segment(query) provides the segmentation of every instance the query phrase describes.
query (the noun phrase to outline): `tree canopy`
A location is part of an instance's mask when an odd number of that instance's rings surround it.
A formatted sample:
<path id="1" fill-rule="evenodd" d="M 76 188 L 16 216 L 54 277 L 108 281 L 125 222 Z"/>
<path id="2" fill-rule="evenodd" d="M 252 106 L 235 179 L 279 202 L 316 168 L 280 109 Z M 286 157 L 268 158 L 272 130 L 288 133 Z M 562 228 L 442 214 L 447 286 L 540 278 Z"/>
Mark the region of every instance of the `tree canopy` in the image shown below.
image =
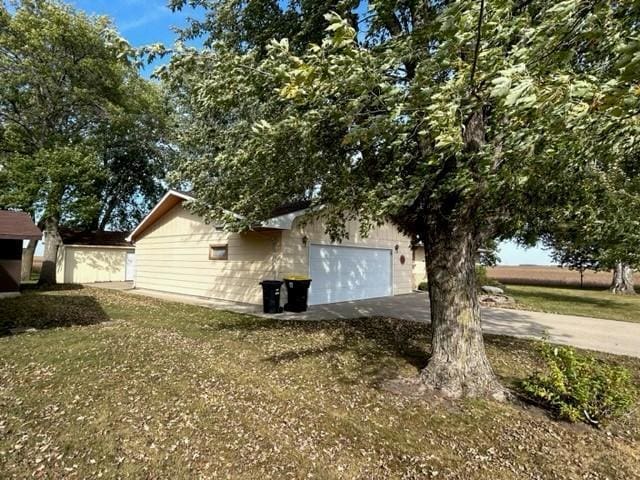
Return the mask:
<path id="1" fill-rule="evenodd" d="M 186 110 L 183 145 L 197 137 L 185 150 L 191 159 L 181 177 L 215 192 L 216 203 L 224 203 L 224 210 L 241 213 L 249 224 L 288 196 L 312 195 L 319 204 L 334 205 L 339 222 L 345 206 L 360 205 L 358 214 L 375 220 L 422 201 L 432 200 L 437 204 L 454 192 L 476 198 L 475 218 L 499 234 L 518 232 L 529 219 L 525 207 L 545 205 L 544 199 L 530 197 L 553 194 L 549 186 L 540 186 L 559 172 L 565 180 L 568 174 L 595 162 L 606 167 L 637 147 L 634 143 L 638 97 L 630 80 L 637 63 L 628 51 L 632 46 L 634 2 L 624 2 L 614 7 L 605 2 L 566 1 L 559 4 L 552 2 L 495 2 L 485 5 L 479 40 L 475 42 L 481 2 L 426 3 L 423 9 L 417 3 L 372 2 L 368 30 L 357 36 L 351 22 L 332 16 L 331 37 L 298 57 L 286 40 L 269 44 L 270 57 L 263 59 L 254 48 L 239 52 L 223 38 L 211 42 L 212 48 L 201 52 L 185 49 L 174 57 L 168 81 L 183 97 Z M 473 161 L 459 162 L 446 172 L 442 168 L 479 142 L 463 137 L 472 112 L 479 108 L 486 123 L 482 147 L 473 153 Z M 265 202 L 249 202 L 255 188 L 254 179 L 271 198 Z M 253 175 L 257 168 L 274 179 L 268 187 L 262 185 L 263 175 Z M 234 178 L 249 179 L 240 186 L 225 176 L 228 165 Z M 203 170 L 217 173 L 213 178 L 198 175 Z M 285 168 L 275 168 L 268 160 L 275 159 Z M 496 206 L 509 211 L 496 215 Z M 214 2 L 219 10 L 228 2 Z"/>
<path id="2" fill-rule="evenodd" d="M 285 199 L 310 198 L 336 240 L 345 235 L 344 222 L 357 217 L 364 233 L 386 218 L 392 218 L 402 230 L 425 241 L 435 351 L 421 376 L 424 383 L 448 395 L 501 395 L 483 351 L 473 273 L 477 249 L 486 241 L 515 236 L 527 240 L 543 232 L 544 218 L 571 204 L 564 194 L 567 183 L 586 177 L 585 172 L 616 169 L 626 159 L 637 158 L 640 51 L 637 2 L 565 1 L 483 1 L 432 2 L 376 0 L 347 13 L 326 13 L 326 37 L 302 48 L 285 29 L 266 45 L 263 36 L 231 42 L 226 34 L 230 17 L 242 25 L 257 18 L 249 7 L 231 0 L 200 2 L 210 9 L 209 23 L 196 25 L 195 32 L 208 34 L 207 48 L 199 50 L 178 45 L 168 68 L 160 74 L 178 99 L 182 116 L 180 143 L 183 160 L 176 177 L 194 187 L 199 199 L 194 208 L 207 218 L 224 218 L 229 229 L 249 228 Z M 583 182 L 574 187 L 588 189 L 594 186 Z M 297 9 L 294 2 L 280 9 Z"/>
<path id="3" fill-rule="evenodd" d="M 638 164 L 635 158 L 625 158 L 606 170 L 599 169 L 597 165 L 588 169 L 588 176 L 575 183 L 567 186 L 566 197 L 571 200 L 569 207 L 551 212 L 542 225 L 542 238 L 545 244 L 552 249 L 554 259 L 561 265 L 581 271 L 586 269 L 603 270 L 615 270 L 611 288 L 616 293 L 634 293 L 632 274 L 625 274 L 629 279 L 617 278 L 620 270 L 636 268 L 640 267 L 640 221 L 637 214 L 640 208 L 640 175 L 638 175 Z M 616 285 L 621 281 L 631 283 L 626 285 Z"/>
<path id="4" fill-rule="evenodd" d="M 55 255 L 58 225 L 64 224 L 86 228 L 129 227 L 143 214 L 148 204 L 156 199 L 165 168 L 164 159 L 166 144 L 163 144 L 167 115 L 159 87 L 141 78 L 133 61 L 134 50 L 116 32 L 108 19 L 101 17 L 90 17 L 63 4 L 46 0 L 23 0 L 12 10 L 0 5 L 0 186 L 0 204 L 5 208 L 19 208 L 29 212 L 45 226 L 52 248 L 44 250 L 46 256 Z M 52 256 L 42 273 L 52 282 Z"/>

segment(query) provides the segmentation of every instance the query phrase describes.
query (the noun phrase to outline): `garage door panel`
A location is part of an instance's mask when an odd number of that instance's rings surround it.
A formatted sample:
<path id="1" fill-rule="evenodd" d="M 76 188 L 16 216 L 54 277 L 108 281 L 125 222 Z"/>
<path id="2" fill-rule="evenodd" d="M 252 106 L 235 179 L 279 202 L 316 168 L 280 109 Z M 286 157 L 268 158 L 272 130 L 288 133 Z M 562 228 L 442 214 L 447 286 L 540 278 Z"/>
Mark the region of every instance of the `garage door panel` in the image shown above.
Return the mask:
<path id="1" fill-rule="evenodd" d="M 387 296 L 392 295 L 391 250 L 383 249 L 335 246 L 311 245 L 310 250 L 310 273 L 312 280 L 309 300 L 309 304 L 321 304 Z"/>

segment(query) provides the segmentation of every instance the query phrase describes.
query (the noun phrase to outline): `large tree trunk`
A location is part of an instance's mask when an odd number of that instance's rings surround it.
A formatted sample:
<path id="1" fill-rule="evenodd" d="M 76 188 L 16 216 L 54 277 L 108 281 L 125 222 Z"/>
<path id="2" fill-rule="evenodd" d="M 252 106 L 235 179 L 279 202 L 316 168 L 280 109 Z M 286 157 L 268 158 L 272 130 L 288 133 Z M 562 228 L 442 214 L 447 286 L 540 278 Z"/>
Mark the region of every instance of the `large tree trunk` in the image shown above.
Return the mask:
<path id="1" fill-rule="evenodd" d="M 21 269 L 21 278 L 22 282 L 30 280 L 33 266 L 33 262 L 38 240 L 29 240 L 27 246 L 23 250 Z"/>
<path id="2" fill-rule="evenodd" d="M 636 294 L 634 287 L 633 269 L 622 262 L 618 262 L 614 268 L 612 282 L 610 289 L 611 292 L 615 294 L 621 294 L 632 295 Z"/>
<path id="3" fill-rule="evenodd" d="M 108 202 L 98 226 L 98 230 L 103 231 L 105 230 L 111 221 L 113 213 L 117 205 L 117 199 L 115 196 L 110 198 Z"/>
<path id="4" fill-rule="evenodd" d="M 56 282 L 56 270 L 57 256 L 59 247 L 62 242 L 59 231 L 58 222 L 56 218 L 50 218 L 45 221 L 45 244 L 42 268 L 40 275 L 39 282 L 40 285 L 54 285 Z"/>
<path id="5" fill-rule="evenodd" d="M 504 400 L 506 396 L 505 391 L 497 379 L 486 356 L 481 327 L 481 320 L 475 273 L 476 240 L 470 226 L 461 221 L 461 224 L 431 230 L 424 236 L 425 244 L 431 314 L 432 340 L 432 354 L 427 366 L 420 372 L 421 379 L 426 387 L 451 398 L 472 397 L 483 397 Z"/>

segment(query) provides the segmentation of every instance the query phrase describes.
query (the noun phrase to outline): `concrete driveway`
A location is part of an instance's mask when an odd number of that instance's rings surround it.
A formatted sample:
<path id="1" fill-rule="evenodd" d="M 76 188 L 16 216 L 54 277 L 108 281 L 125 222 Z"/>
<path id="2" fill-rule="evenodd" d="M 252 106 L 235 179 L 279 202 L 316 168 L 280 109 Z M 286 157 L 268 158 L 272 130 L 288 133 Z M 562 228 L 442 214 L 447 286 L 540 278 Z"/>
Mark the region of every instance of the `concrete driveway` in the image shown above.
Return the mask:
<path id="1" fill-rule="evenodd" d="M 105 282 L 89 283 L 83 284 L 83 286 L 95 288 L 100 288 L 104 289 L 113 290 L 124 291 L 133 289 L 134 285 L 133 281 L 122 281 L 120 282 Z"/>
<path id="2" fill-rule="evenodd" d="M 546 334 L 551 342 L 616 354 L 640 357 L 640 323 L 634 323 L 600 319 L 595 318 L 496 308 L 482 308 L 483 332 L 494 334 L 528 338 L 541 338 Z M 313 320 L 375 316 L 382 316 L 429 323 L 430 315 L 427 295 L 422 292 L 399 296 L 311 307 L 310 311 L 302 314 L 282 314 L 282 318 L 292 318 Z"/>
<path id="3" fill-rule="evenodd" d="M 582 348 L 616 354 L 640 357 L 640 323 L 623 322 L 586 317 L 494 308 L 482 308 L 483 332 L 494 334 L 539 339 L 546 334 L 553 343 L 570 345 Z M 124 290 L 129 293 L 175 301 L 200 305 L 212 308 L 286 320 L 306 320 L 315 321 L 335 319 L 344 319 L 375 316 L 395 318 L 429 323 L 430 319 L 428 296 L 424 293 L 415 293 L 397 296 L 309 307 L 309 311 L 302 313 L 285 313 L 274 315 L 263 314 L 260 306 L 135 289 L 126 289 L 131 287 L 122 283 L 117 285 L 99 284 L 91 285 L 97 287 Z"/>

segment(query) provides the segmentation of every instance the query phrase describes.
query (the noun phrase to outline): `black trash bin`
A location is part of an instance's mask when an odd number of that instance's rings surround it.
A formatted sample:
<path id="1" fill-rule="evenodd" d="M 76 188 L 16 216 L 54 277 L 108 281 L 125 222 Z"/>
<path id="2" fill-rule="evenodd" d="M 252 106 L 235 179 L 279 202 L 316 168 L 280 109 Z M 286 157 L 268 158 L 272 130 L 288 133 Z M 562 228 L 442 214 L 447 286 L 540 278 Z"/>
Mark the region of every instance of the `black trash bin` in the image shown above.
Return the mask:
<path id="1" fill-rule="evenodd" d="M 263 309 L 264 313 L 269 313 L 273 314 L 282 312 L 282 308 L 280 306 L 280 291 L 283 282 L 278 280 L 265 280 L 259 283 L 261 284 L 263 291 Z"/>
<path id="2" fill-rule="evenodd" d="M 312 279 L 285 278 L 284 280 L 287 290 L 287 302 L 284 306 L 284 310 L 292 312 L 303 312 L 307 310 L 308 296 L 308 290 Z"/>

